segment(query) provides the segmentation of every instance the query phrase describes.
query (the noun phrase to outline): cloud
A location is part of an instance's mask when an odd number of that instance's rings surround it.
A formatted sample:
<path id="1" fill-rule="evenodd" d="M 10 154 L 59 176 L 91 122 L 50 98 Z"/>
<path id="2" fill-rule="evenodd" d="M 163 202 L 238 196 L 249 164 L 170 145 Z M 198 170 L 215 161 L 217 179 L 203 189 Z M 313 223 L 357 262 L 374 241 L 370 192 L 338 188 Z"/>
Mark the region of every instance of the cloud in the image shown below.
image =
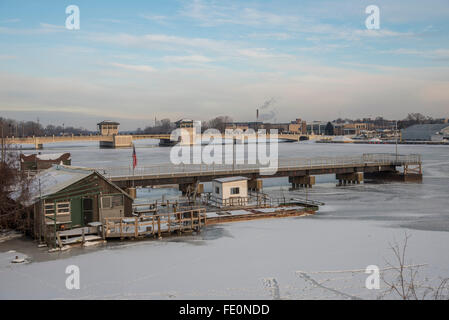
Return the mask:
<path id="1" fill-rule="evenodd" d="M 38 28 L 24 29 L 14 28 L 0 27 L 0 34 L 21 35 L 34 35 L 49 34 L 66 31 L 65 27 L 64 26 L 56 25 L 45 23 L 40 23 Z"/>
<path id="2" fill-rule="evenodd" d="M 156 22 L 162 24 L 166 24 L 169 19 L 169 17 L 162 15 L 155 15 L 141 14 L 140 16 L 145 19 L 151 21 Z"/>
<path id="3" fill-rule="evenodd" d="M 153 67 L 145 65 L 135 65 L 116 63 L 112 63 L 109 65 L 116 67 L 129 70 L 143 72 L 152 72 L 156 70 Z"/>
<path id="4" fill-rule="evenodd" d="M 218 115 L 226 114 L 240 120 L 249 120 L 253 118 L 253 110 L 271 97 L 276 97 L 276 113 L 279 121 L 287 121 L 299 117 L 309 120 L 316 119 L 331 120 L 340 116 L 360 117 L 370 115 L 382 115 L 386 117 L 399 118 L 410 112 L 421 112 L 438 117 L 447 115 L 447 104 L 449 100 L 449 68 L 394 68 L 381 70 L 375 73 L 356 69 L 329 67 L 314 64 L 309 61 L 299 62 L 285 61 L 272 72 L 249 72 L 224 69 L 178 68 L 141 72 L 138 77 L 126 77 L 127 65 L 120 64 L 109 82 L 99 74 L 92 78 L 62 78 L 34 77 L 5 74 L 0 75 L 0 110 L 54 110 L 75 112 L 79 114 L 90 114 L 99 121 L 107 113 L 110 117 L 136 120 L 153 119 L 155 114 L 159 117 L 184 117 L 206 120 Z M 290 71 L 291 75 L 281 74 L 281 70 Z"/>
<path id="5" fill-rule="evenodd" d="M 0 54 L 0 60 L 7 60 L 16 59 L 17 57 L 18 56 L 10 55 L 6 55 Z"/>
<path id="6" fill-rule="evenodd" d="M 2 23 L 16 23 L 21 21 L 21 19 L 17 18 L 10 18 L 12 19 L 7 19 L 0 21 Z"/>
<path id="7" fill-rule="evenodd" d="M 238 50 L 238 54 L 245 57 L 254 58 L 271 58 L 275 57 L 275 55 L 268 52 L 268 50 L 264 48 L 257 48 L 253 49 L 244 49 Z"/>
<path id="8" fill-rule="evenodd" d="M 172 62 L 179 63 L 177 62 L 184 63 L 208 63 L 214 61 L 214 59 L 205 56 L 199 55 L 191 55 L 187 56 L 167 56 L 163 57 L 163 60 L 167 62 Z"/>
<path id="9" fill-rule="evenodd" d="M 293 38 L 293 36 L 291 34 L 279 32 L 274 32 L 270 33 L 253 33 L 246 35 L 247 38 L 258 39 L 264 39 L 283 40 L 288 40 Z"/>
<path id="10" fill-rule="evenodd" d="M 410 55 L 439 60 L 445 60 L 449 59 L 449 49 L 441 49 L 423 50 L 404 48 L 400 48 L 396 49 L 383 51 L 380 52 L 382 53 L 398 55 Z"/>
<path id="11" fill-rule="evenodd" d="M 223 24 L 231 24 L 251 26 L 263 26 L 267 27 L 292 25 L 298 23 L 299 17 L 294 15 L 280 15 L 272 12 L 262 11 L 257 9 L 235 4 L 227 5 L 219 5 L 214 2 L 197 0 L 194 0 L 186 5 L 181 11 L 181 15 L 197 20 L 201 26 L 215 26 Z"/>

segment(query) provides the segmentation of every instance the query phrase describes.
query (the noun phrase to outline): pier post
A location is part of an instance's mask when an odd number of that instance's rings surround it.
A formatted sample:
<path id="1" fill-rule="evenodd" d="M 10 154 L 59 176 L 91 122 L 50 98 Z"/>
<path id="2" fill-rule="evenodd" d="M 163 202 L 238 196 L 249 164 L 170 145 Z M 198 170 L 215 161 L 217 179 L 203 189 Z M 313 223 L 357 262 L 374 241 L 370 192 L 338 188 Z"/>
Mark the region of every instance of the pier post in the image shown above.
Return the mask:
<path id="1" fill-rule="evenodd" d="M 132 188 L 129 188 L 126 190 L 129 195 L 134 199 L 136 198 L 136 188 L 134 187 L 130 187 Z"/>
<path id="2" fill-rule="evenodd" d="M 291 176 L 289 177 L 289 181 L 292 185 L 293 190 L 294 189 L 297 189 L 298 187 L 303 188 L 312 188 L 312 187 L 315 183 L 315 176 L 305 175 L 307 176 Z"/>
<path id="3" fill-rule="evenodd" d="M 354 173 L 350 173 L 336 174 L 336 178 L 339 182 L 338 181 L 338 186 L 340 186 L 348 184 L 360 184 L 364 179 L 364 174 L 361 172 L 352 172 Z"/>
<path id="4" fill-rule="evenodd" d="M 253 191 L 259 192 L 260 191 L 263 189 L 263 180 L 261 179 L 252 179 L 248 181 L 248 190 Z"/>

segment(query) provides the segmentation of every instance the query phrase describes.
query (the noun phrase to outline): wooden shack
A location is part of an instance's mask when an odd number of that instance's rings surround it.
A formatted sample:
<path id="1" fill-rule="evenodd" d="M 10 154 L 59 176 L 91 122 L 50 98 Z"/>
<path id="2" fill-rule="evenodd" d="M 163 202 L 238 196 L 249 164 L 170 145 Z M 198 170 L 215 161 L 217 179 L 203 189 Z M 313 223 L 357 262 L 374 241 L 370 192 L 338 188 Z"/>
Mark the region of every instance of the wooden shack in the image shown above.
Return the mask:
<path id="1" fill-rule="evenodd" d="M 21 154 L 20 157 L 21 170 L 30 170 L 35 171 L 47 169 L 51 168 L 53 165 L 58 164 L 67 165 L 71 165 L 71 153 L 41 154 Z"/>
<path id="2" fill-rule="evenodd" d="M 32 207 L 31 214 L 30 233 L 36 238 L 51 244 L 57 231 L 66 230 L 74 228 L 87 226 L 93 222 L 104 223 L 106 218 L 118 217 L 132 217 L 132 207 L 133 199 L 125 192 L 93 169 L 56 165 L 51 168 L 41 172 L 33 178 L 30 188 L 30 199 L 21 205 L 28 208 Z"/>

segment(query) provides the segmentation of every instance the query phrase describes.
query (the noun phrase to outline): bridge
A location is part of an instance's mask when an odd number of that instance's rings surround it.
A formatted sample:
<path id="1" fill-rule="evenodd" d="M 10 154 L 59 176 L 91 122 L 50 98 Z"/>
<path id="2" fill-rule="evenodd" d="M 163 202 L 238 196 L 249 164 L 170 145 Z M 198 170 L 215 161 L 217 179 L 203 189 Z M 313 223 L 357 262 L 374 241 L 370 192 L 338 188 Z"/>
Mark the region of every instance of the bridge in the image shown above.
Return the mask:
<path id="1" fill-rule="evenodd" d="M 44 144 L 54 143 L 69 142 L 94 141 L 100 141 L 100 147 L 108 148 L 131 147 L 134 140 L 149 139 L 155 139 L 166 143 L 161 143 L 161 145 L 170 145 L 170 134 L 152 134 L 130 135 L 118 135 L 83 135 L 43 136 L 21 137 L 5 137 L 3 143 L 7 145 L 20 145 L 25 144 L 30 145 L 34 145 L 35 149 L 42 149 Z M 278 139 L 288 141 L 299 141 L 305 137 L 305 135 L 290 133 L 282 133 L 278 135 Z M 243 134 L 243 139 L 257 138 L 257 135 L 247 135 Z M 271 135 L 267 134 L 266 136 L 268 140 Z M 225 138 L 225 134 L 220 137 Z"/>
<path id="2" fill-rule="evenodd" d="M 236 176 L 244 176 L 249 178 L 249 188 L 258 189 L 261 184 L 256 182 L 261 178 L 288 177 L 293 188 L 304 187 L 311 187 L 315 182 L 315 175 L 334 174 L 340 185 L 361 183 L 364 179 L 384 180 L 410 182 L 414 181 L 418 182 L 422 181 L 422 163 L 421 156 L 416 154 L 401 155 L 391 154 L 364 154 L 355 156 L 300 158 L 291 158 L 279 159 L 277 171 L 272 175 L 264 174 L 263 166 L 246 164 L 187 164 L 183 165 L 158 164 L 135 168 L 134 173 L 130 167 L 116 167 L 97 170 L 123 189 L 138 186 L 150 186 L 172 184 L 178 184 L 181 190 L 185 190 L 189 187 L 198 186 L 198 182 L 207 182 L 217 178 Z"/>
<path id="3" fill-rule="evenodd" d="M 94 141 L 97 141 L 111 144 L 111 147 L 119 147 L 119 145 L 115 146 L 112 146 L 113 143 L 117 141 L 122 137 L 128 140 L 151 139 L 170 139 L 170 134 L 147 134 L 143 135 L 83 135 L 43 136 L 19 137 L 4 137 L 4 144 L 9 145 L 16 145 L 25 144 L 34 145 L 36 149 L 42 149 L 44 144 L 52 143 L 69 142 Z"/>

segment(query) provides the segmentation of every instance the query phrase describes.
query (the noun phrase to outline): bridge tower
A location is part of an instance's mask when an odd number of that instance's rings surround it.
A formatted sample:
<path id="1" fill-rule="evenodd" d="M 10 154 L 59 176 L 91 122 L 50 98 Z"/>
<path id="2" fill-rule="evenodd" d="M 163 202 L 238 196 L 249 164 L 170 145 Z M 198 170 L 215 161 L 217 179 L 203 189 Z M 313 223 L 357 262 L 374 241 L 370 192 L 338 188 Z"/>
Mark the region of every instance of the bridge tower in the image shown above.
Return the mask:
<path id="1" fill-rule="evenodd" d="M 110 120 L 106 120 L 97 124 L 100 135 L 107 136 L 111 136 L 116 135 L 118 134 L 118 130 L 120 123 L 111 121 Z"/>
<path id="2" fill-rule="evenodd" d="M 100 142 L 100 148 L 110 148 L 131 147 L 132 145 L 132 135 L 118 135 L 118 131 L 120 123 L 108 120 L 106 120 L 97 124 L 99 132 L 101 136 L 106 138 Z"/>

